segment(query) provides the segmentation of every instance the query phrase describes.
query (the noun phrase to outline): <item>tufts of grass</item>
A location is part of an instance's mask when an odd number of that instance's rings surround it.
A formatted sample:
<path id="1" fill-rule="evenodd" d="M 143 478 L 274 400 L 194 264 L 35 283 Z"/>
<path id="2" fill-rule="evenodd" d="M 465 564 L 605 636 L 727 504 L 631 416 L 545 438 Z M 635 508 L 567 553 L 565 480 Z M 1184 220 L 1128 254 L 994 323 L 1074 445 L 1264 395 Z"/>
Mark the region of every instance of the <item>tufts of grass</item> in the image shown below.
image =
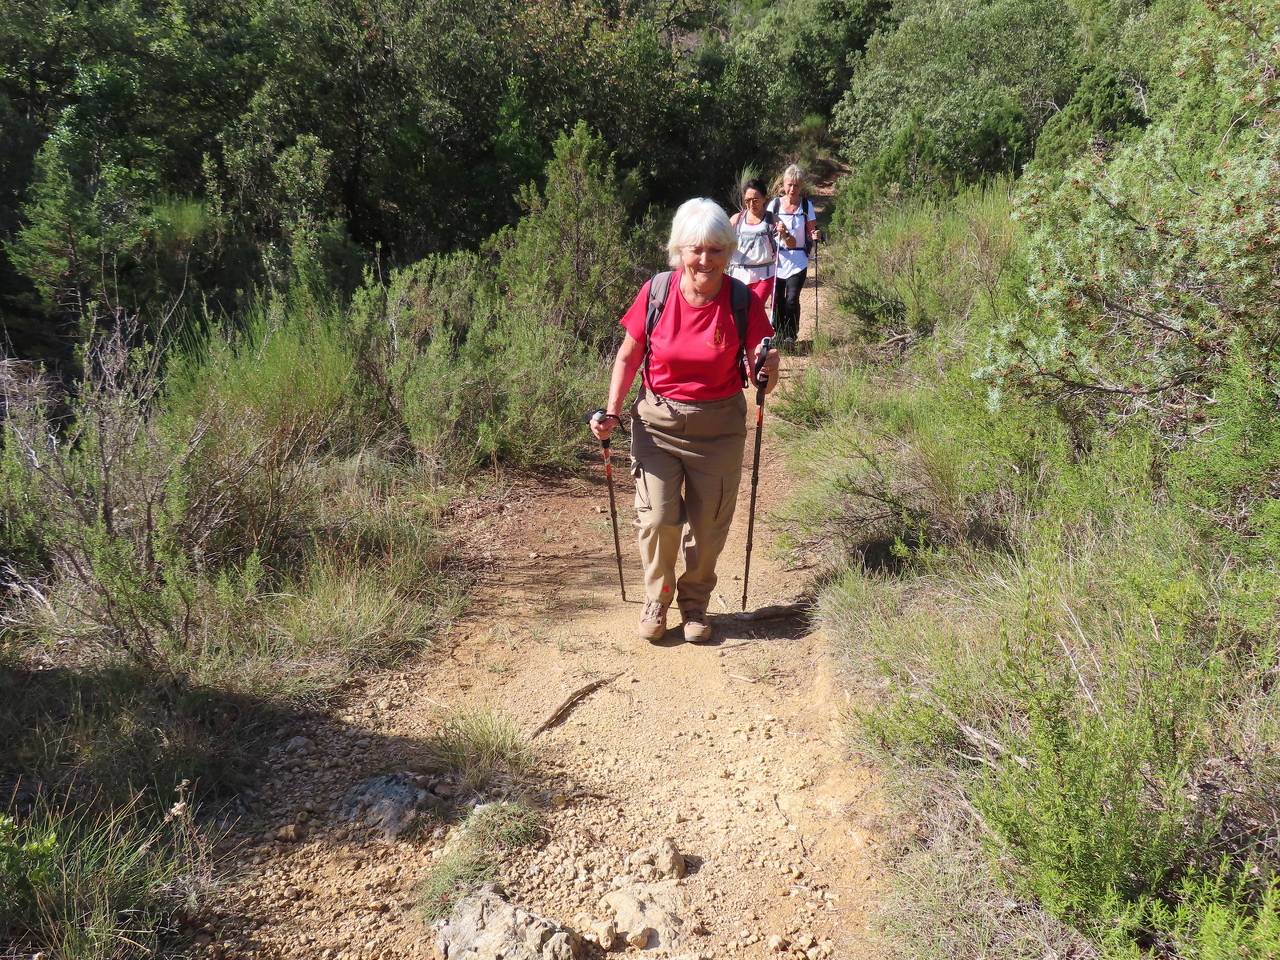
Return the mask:
<path id="1" fill-rule="evenodd" d="M 429 923 L 449 916 L 458 900 L 497 875 L 501 859 L 508 851 L 546 839 L 546 830 L 541 814 L 523 800 L 481 804 L 474 808 L 462 824 L 443 856 L 431 868 L 418 887 L 420 910 Z"/>
<path id="2" fill-rule="evenodd" d="M 18 944 L 33 944 L 64 960 L 109 960 L 124 956 L 154 955 L 164 931 L 173 929 L 179 914 L 194 912 L 209 881 L 208 841 L 196 831 L 185 796 L 181 795 L 166 817 L 154 816 L 137 800 L 118 808 L 51 806 L 42 800 L 21 820 L 0 815 L 0 929 L 8 931 Z"/>
<path id="3" fill-rule="evenodd" d="M 524 801 L 505 801 L 483 804 L 474 808 L 463 825 L 464 832 L 483 848 L 488 849 L 510 850 L 534 843 L 546 837 L 546 830 L 541 813 Z"/>
<path id="4" fill-rule="evenodd" d="M 447 853 L 432 866 L 418 887 L 419 908 L 425 920 L 432 923 L 448 916 L 457 902 L 486 881 L 493 879 L 497 872 L 496 864 L 484 851 L 470 846 L 464 846 Z"/>
<path id="5" fill-rule="evenodd" d="M 526 773 L 533 766 L 533 756 L 529 744 L 515 721 L 505 715 L 483 708 L 458 709 L 444 717 L 439 730 L 426 744 L 426 763 L 432 770 L 454 774 L 465 788 L 478 791 Z"/>

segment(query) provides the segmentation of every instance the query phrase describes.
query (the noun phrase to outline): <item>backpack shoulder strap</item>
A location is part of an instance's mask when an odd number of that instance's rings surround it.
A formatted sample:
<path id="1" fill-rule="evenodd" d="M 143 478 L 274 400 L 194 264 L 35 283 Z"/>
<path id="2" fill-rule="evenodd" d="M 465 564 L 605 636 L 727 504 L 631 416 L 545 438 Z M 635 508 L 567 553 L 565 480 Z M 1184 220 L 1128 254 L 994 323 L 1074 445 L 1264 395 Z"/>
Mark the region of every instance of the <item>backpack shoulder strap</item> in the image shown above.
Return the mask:
<path id="1" fill-rule="evenodd" d="M 750 298 L 751 294 L 750 288 L 742 281 L 734 277 L 728 277 L 731 285 L 731 307 L 738 336 L 738 354 L 737 361 L 739 370 L 742 375 L 744 387 L 748 382 L 747 367 L 746 346 L 749 321 Z"/>
<path id="2" fill-rule="evenodd" d="M 651 335 L 663 313 L 674 271 L 665 271 L 656 274 L 650 279 L 649 284 L 645 324 L 644 347 L 642 366 L 642 383 L 652 391 L 649 369 L 649 362 L 651 350 Z"/>
<path id="3" fill-rule="evenodd" d="M 660 318 L 666 301 L 673 273 L 671 270 L 654 274 L 649 283 L 645 333 L 646 347 L 653 330 Z"/>

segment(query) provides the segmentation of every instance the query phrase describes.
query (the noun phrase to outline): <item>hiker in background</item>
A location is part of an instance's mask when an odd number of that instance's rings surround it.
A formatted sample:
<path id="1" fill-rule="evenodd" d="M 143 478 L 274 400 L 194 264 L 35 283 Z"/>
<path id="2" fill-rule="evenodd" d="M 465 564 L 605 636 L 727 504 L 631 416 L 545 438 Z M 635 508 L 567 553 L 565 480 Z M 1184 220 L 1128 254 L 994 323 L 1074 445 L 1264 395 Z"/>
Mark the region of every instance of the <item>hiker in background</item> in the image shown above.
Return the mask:
<path id="1" fill-rule="evenodd" d="M 682 615 L 684 638 L 691 642 L 708 642 L 713 636 L 706 609 L 717 581 L 715 567 L 726 540 L 736 503 L 746 436 L 745 364 L 748 357 L 759 363 L 763 339 L 773 334 L 761 298 L 725 272 L 738 240 L 726 213 L 712 200 L 701 198 L 686 201 L 675 214 L 667 247 L 672 273 L 660 273 L 644 284 L 620 321 L 626 333 L 615 360 L 606 405 L 589 423 L 597 439 L 606 440 L 620 420 L 622 405 L 638 372 L 642 386 L 632 406 L 632 456 L 639 548 L 645 575 L 646 601 L 639 624 L 639 636 L 654 642 L 665 636 L 667 609 L 674 599 Z M 777 382 L 778 354 L 771 349 L 763 362 L 769 391 Z M 674 568 L 682 546 L 685 569 L 677 581 Z"/>
<path id="2" fill-rule="evenodd" d="M 798 335 L 800 312 L 800 293 L 806 279 L 810 253 L 814 242 L 821 239 L 816 223 L 816 215 L 812 202 L 804 197 L 805 187 L 804 172 L 796 165 L 792 164 L 784 171 L 782 193 L 769 202 L 767 210 L 777 217 L 780 227 L 779 236 L 780 240 L 774 293 L 777 334 L 782 340 L 794 343 Z"/>
<path id="3" fill-rule="evenodd" d="M 767 187 L 760 178 L 750 178 L 741 183 L 740 210 L 730 219 L 736 233 L 737 243 L 731 258 L 729 274 L 749 286 L 767 307 L 773 295 L 779 243 L 779 223 L 775 215 L 766 209 Z"/>

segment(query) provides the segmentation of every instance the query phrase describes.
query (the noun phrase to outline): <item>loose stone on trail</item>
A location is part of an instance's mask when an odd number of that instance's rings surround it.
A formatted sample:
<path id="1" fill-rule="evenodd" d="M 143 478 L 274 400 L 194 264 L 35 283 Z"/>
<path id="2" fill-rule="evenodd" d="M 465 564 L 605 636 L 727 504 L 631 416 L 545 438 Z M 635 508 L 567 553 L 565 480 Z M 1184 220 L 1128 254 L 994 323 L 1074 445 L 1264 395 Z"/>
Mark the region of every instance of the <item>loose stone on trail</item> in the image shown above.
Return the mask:
<path id="1" fill-rule="evenodd" d="M 463 898 L 456 904 L 449 918 L 437 924 L 438 946 L 444 960 L 579 960 L 584 954 L 580 937 L 574 932 L 507 901 L 495 885 L 490 884 Z"/>

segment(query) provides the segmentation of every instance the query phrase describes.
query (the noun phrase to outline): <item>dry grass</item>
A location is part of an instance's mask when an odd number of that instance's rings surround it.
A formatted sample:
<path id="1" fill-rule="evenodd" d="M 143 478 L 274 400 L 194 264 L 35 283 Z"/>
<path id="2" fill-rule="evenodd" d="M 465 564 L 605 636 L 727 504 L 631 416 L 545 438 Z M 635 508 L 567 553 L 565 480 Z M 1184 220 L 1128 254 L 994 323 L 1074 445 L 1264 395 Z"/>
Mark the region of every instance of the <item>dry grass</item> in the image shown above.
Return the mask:
<path id="1" fill-rule="evenodd" d="M 530 745 L 516 722 L 503 714 L 484 708 L 461 708 L 443 716 L 439 731 L 426 743 L 426 762 L 429 769 L 454 774 L 466 789 L 479 792 L 522 776 L 532 768 L 534 760 Z"/>

